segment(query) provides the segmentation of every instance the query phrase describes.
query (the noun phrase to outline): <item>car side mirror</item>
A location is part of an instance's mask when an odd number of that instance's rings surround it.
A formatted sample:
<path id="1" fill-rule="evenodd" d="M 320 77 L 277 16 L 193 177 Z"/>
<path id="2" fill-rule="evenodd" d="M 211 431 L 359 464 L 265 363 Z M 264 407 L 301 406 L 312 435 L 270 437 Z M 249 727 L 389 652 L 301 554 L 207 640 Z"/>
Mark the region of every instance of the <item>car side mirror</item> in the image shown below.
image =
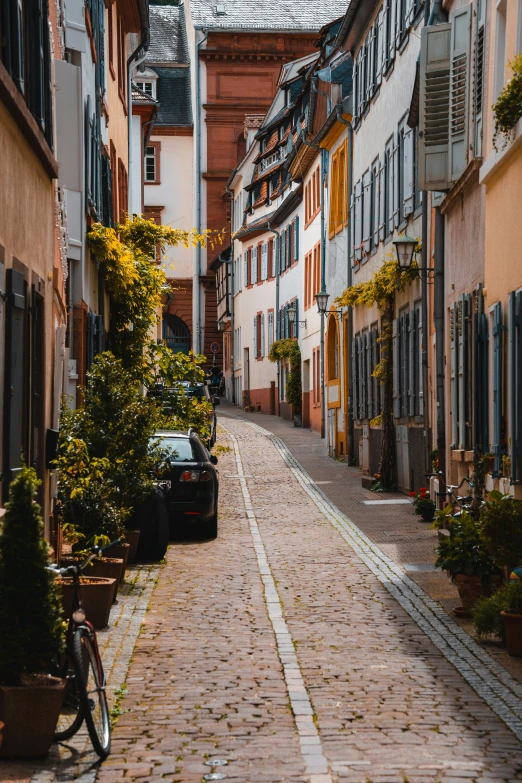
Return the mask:
<path id="1" fill-rule="evenodd" d="M 214 406 L 216 405 L 220 405 L 220 398 L 218 396 L 214 396 L 213 401 Z"/>
<path id="2" fill-rule="evenodd" d="M 210 461 L 213 465 L 217 465 L 218 464 L 218 460 L 217 456 L 213 455 L 210 455 Z"/>

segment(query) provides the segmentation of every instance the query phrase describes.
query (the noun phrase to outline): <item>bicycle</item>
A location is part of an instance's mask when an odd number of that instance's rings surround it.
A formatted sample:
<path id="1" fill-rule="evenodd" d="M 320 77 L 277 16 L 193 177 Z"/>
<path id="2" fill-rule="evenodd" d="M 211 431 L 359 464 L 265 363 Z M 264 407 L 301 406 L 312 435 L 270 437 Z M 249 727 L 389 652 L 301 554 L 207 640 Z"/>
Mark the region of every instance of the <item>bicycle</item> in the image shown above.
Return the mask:
<path id="1" fill-rule="evenodd" d="M 96 556 L 100 556 L 122 541 L 118 539 L 103 547 L 93 547 L 91 553 L 83 563 L 61 568 L 55 566 L 50 568 L 59 576 L 72 578 L 75 589 L 71 614 L 68 621 L 65 652 L 57 663 L 55 674 L 67 680 L 66 693 L 54 738 L 58 742 L 68 740 L 77 733 L 85 720 L 93 748 L 102 761 L 110 754 L 111 734 L 110 719 L 105 688 L 105 677 L 94 628 L 87 618 L 82 606 L 80 575 Z"/>

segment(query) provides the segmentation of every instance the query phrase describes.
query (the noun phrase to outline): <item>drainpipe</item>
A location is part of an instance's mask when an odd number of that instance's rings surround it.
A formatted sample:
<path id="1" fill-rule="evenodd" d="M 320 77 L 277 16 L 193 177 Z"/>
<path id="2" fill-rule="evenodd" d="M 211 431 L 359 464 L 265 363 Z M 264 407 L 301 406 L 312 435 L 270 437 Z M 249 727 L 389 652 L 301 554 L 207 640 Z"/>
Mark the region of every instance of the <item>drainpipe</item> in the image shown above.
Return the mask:
<path id="1" fill-rule="evenodd" d="M 445 220 L 440 210 L 440 206 L 435 208 L 435 232 L 434 265 L 435 273 L 434 284 L 434 320 L 436 340 L 436 397 L 437 419 L 437 445 L 439 457 L 439 498 L 446 495 L 445 491 L 446 461 L 446 432 L 445 409 L 445 292 L 444 270 L 445 242 Z"/>
<path id="2" fill-rule="evenodd" d="M 201 234 L 201 214 L 202 210 L 201 195 L 201 110 L 200 102 L 201 80 L 201 72 L 199 53 L 201 45 L 208 39 L 208 33 L 203 30 L 204 36 L 201 40 L 196 43 L 196 120 L 197 124 L 196 143 L 196 194 L 197 214 L 196 229 Z M 195 298 L 197 308 L 195 321 L 197 332 L 197 353 L 201 354 L 203 346 L 202 341 L 202 328 L 201 323 L 202 313 L 201 288 L 202 260 L 202 249 L 199 243 L 196 248 L 197 266 L 197 295 Z"/>
<path id="3" fill-rule="evenodd" d="M 321 178 L 320 201 L 321 248 L 321 290 L 326 292 L 326 247 L 325 224 L 325 204 L 324 185 L 327 174 L 327 158 L 328 154 L 326 150 L 321 149 Z M 320 361 L 321 389 L 324 390 L 325 386 L 325 313 L 321 312 L 320 317 Z M 326 433 L 326 395 L 323 394 L 321 409 L 321 437 L 325 439 Z"/>
<path id="4" fill-rule="evenodd" d="M 228 184 L 235 175 L 237 169 L 234 169 L 225 187 L 225 191 L 229 196 L 231 200 L 230 221 L 230 236 L 231 250 L 230 254 L 231 274 L 230 309 L 231 328 L 230 351 L 231 381 L 232 379 L 232 404 L 236 405 L 235 390 L 235 372 L 234 353 L 235 349 L 234 330 L 234 325 L 235 321 L 234 316 L 234 245 L 233 230 L 234 208 L 234 195 Z"/>
<path id="5" fill-rule="evenodd" d="M 280 318 L 279 311 L 280 289 L 280 249 L 281 235 L 279 231 L 271 226 L 271 222 L 268 222 L 268 230 L 277 236 L 277 240 L 275 243 L 276 254 L 275 252 L 276 276 L 276 304 L 275 308 L 276 328 L 276 335 L 277 339 L 280 339 Z M 278 415 L 280 415 L 280 403 L 281 399 L 280 392 L 280 385 L 281 373 L 280 362 L 278 359 L 277 366 L 277 407 Z"/>
<path id="6" fill-rule="evenodd" d="M 351 262 L 351 224 L 352 216 L 349 207 L 349 197 L 352 191 L 353 183 L 353 130 L 351 122 L 345 120 L 342 116 L 342 105 L 337 103 L 336 108 L 337 121 L 347 126 L 348 134 L 348 208 L 347 212 L 348 216 L 346 231 L 347 265 L 347 288 L 351 287 L 353 283 L 353 272 Z M 353 407 L 353 396 L 351 390 L 351 384 L 352 380 L 351 376 L 352 354 L 353 330 L 353 308 L 348 306 L 347 331 L 347 376 L 349 380 L 348 389 L 348 407 L 346 416 L 347 426 L 347 458 L 349 464 L 354 462 L 354 430 Z"/>

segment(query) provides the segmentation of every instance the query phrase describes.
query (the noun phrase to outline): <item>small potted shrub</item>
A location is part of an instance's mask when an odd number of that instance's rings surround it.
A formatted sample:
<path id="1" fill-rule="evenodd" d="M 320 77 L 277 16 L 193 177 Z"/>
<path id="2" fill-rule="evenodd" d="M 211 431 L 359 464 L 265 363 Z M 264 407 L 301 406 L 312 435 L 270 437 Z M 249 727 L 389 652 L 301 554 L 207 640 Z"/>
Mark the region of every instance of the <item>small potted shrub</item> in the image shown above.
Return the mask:
<path id="1" fill-rule="evenodd" d="M 479 637 L 494 636 L 507 644 L 508 654 L 515 657 L 522 657 L 522 581 L 518 579 L 506 583 L 491 596 L 480 600 L 473 609 L 473 617 L 475 629 Z"/>
<path id="2" fill-rule="evenodd" d="M 47 675 L 62 648 L 63 636 L 60 599 L 54 576 L 49 569 L 50 561 L 48 545 L 43 538 L 43 527 L 40 508 L 34 501 L 39 481 L 34 470 L 24 466 L 11 484 L 10 496 L 0 533 L 0 720 L 5 724 L 0 756 L 33 757 L 46 755 L 51 745 L 61 708 L 65 689 L 65 680 Z"/>
<path id="3" fill-rule="evenodd" d="M 430 499 L 428 489 L 426 488 L 421 488 L 416 492 L 411 492 L 410 495 L 414 508 L 415 513 L 422 517 L 425 522 L 430 522 L 433 520 L 436 506 L 434 502 Z"/>
<path id="4" fill-rule="evenodd" d="M 508 495 L 504 495 L 498 491 L 491 491 L 488 500 L 481 509 L 480 520 L 483 538 L 496 564 L 505 570 L 506 578 L 510 572 L 522 562 L 522 502 Z"/>
<path id="5" fill-rule="evenodd" d="M 458 519 L 452 519 L 448 535 L 440 539 L 437 548 L 437 558 L 435 566 L 447 572 L 457 587 L 463 606 L 455 612 L 465 616 L 481 597 L 491 595 L 492 590 L 500 584 L 501 578 L 500 573 L 491 555 L 481 534 L 480 528 L 468 512 L 463 512 Z M 450 507 L 442 512 L 449 514 Z"/>

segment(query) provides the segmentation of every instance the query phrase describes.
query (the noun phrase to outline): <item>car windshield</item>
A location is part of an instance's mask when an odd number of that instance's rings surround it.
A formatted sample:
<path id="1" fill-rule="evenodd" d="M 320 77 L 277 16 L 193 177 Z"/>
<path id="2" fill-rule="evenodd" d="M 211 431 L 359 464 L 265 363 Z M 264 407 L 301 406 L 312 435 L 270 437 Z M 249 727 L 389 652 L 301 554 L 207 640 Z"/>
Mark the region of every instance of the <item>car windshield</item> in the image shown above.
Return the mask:
<path id="1" fill-rule="evenodd" d="M 182 383 L 181 385 L 185 394 L 190 397 L 195 397 L 201 400 L 205 395 L 203 386 L 194 386 L 188 383 Z"/>
<path id="2" fill-rule="evenodd" d="M 194 455 L 191 441 L 187 438 L 180 438 L 165 436 L 160 436 L 155 438 L 161 447 L 169 450 L 171 461 L 177 461 L 181 462 L 194 460 Z"/>

